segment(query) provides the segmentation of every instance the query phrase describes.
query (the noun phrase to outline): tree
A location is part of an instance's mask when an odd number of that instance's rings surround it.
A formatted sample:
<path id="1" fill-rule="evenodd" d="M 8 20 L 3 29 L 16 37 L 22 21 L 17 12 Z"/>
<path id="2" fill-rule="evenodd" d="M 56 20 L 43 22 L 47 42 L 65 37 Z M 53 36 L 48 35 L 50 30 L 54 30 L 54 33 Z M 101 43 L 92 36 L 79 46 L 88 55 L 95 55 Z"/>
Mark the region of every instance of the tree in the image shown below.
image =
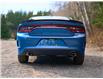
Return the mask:
<path id="1" fill-rule="evenodd" d="M 6 23 L 6 20 L 5 15 L 1 15 L 1 30 L 2 28 L 1 33 L 1 38 L 8 39 L 11 37 L 10 32 L 10 30 Z"/>
<path id="2" fill-rule="evenodd" d="M 18 11 L 14 12 L 11 10 L 10 11 L 9 10 L 7 14 L 2 14 L 1 17 L 1 38 L 11 38 L 9 37 L 15 38 L 16 37 L 16 33 L 18 25 L 23 21 L 29 19 L 30 17 L 37 16 L 42 16 L 51 14 L 51 12 L 49 11 L 38 11 L 36 15 L 35 14 L 34 16 L 32 11 L 27 13 L 27 12 Z"/>
<path id="3" fill-rule="evenodd" d="M 37 14 L 37 16 L 43 16 L 43 15 L 42 11 L 38 11 Z"/>

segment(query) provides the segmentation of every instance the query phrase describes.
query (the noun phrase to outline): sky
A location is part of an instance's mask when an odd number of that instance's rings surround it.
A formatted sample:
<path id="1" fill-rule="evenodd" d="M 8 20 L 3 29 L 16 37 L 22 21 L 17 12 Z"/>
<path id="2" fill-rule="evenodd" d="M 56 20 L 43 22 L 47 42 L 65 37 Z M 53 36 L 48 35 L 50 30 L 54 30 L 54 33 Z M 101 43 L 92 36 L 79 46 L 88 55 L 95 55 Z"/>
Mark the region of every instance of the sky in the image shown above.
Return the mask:
<path id="1" fill-rule="evenodd" d="M 45 11 L 49 11 L 47 10 L 53 9 L 53 3 L 56 1 L 50 0 L 0 0 L 0 15 L 1 13 L 6 14 L 9 10 L 13 10 L 13 12 L 18 11 L 27 11 L 25 12 L 33 11 L 34 14 L 38 12 L 36 11 L 41 11 L 39 10 Z"/>
<path id="2" fill-rule="evenodd" d="M 51 9 L 54 10 L 58 8 L 52 5 L 54 4 L 54 3 L 58 1 L 72 1 L 70 0 L 0 0 L 0 15 L 2 13 L 6 14 L 9 10 L 13 10 L 13 12 L 18 11 L 27 11 L 25 12 L 33 11 L 34 14 L 38 13 L 36 12 L 39 11 L 41 10 L 42 11 L 47 11 Z M 77 1 L 79 0 L 75 0 L 73 1 Z M 84 0 L 80 0 L 78 1 L 82 1 Z M 91 1 L 93 0 L 88 0 Z"/>

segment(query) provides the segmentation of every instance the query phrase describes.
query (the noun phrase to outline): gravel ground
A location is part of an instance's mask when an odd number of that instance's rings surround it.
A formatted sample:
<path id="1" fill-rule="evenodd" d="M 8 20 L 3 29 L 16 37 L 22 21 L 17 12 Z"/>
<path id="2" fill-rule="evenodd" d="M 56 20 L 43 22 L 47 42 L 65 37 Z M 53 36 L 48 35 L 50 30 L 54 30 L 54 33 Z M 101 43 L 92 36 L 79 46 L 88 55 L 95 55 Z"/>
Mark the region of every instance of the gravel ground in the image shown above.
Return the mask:
<path id="1" fill-rule="evenodd" d="M 37 77 L 42 78 L 40 77 L 44 78 L 47 77 L 51 78 L 49 77 L 56 78 L 64 77 L 62 78 L 70 77 L 68 78 L 73 77 L 88 77 L 92 78 L 97 77 L 95 78 L 100 77 L 98 78 L 103 77 L 103 52 L 97 50 L 97 48 L 86 48 L 86 54 L 84 64 L 81 66 L 73 65 L 70 60 L 71 59 L 69 59 L 65 57 L 54 59 L 52 59 L 52 60 L 47 57 L 39 57 L 38 59 L 35 57 L 30 57 L 29 63 L 27 64 L 20 64 L 18 61 L 17 56 L 17 52 L 16 41 L 12 40 L 2 40 L 1 43 L 2 44 L 1 49 L 2 49 L 1 52 L 1 77 L 11 77 L 15 78 L 19 77 L 24 78 L 31 77 L 29 78 Z"/>

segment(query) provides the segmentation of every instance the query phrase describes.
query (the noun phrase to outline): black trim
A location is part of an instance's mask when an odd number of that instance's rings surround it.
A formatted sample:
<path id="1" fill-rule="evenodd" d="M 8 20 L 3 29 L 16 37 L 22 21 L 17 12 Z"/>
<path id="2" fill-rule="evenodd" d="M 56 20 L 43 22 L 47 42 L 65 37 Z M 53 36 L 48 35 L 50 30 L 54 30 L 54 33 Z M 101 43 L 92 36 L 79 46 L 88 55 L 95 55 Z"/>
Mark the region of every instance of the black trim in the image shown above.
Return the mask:
<path id="1" fill-rule="evenodd" d="M 45 49 L 47 48 L 43 49 L 45 48 L 41 48 L 37 49 L 27 49 L 23 52 L 28 55 L 34 55 L 32 56 L 37 55 L 65 55 L 72 56 L 77 53 L 79 52 L 75 50 L 63 49 L 59 49 L 55 48 L 57 49 L 53 49 L 49 48 L 51 49 Z"/>

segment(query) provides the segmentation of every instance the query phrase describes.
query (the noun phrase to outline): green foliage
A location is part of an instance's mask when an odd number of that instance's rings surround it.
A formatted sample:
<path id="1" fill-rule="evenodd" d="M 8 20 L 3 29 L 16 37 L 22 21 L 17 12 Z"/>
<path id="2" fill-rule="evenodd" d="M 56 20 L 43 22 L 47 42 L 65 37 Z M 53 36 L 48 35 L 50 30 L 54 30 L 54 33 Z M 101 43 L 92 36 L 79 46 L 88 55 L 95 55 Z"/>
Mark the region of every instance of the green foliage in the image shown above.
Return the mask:
<path id="1" fill-rule="evenodd" d="M 42 11 L 38 11 L 37 14 L 38 16 L 42 16 L 43 15 Z"/>
<path id="2" fill-rule="evenodd" d="M 38 11 L 37 14 L 39 16 L 46 16 L 51 15 L 51 11 L 46 12 L 48 11 Z"/>
<path id="3" fill-rule="evenodd" d="M 1 33 L 1 38 L 8 39 L 11 37 L 10 32 L 10 30 L 6 23 L 6 20 L 5 15 L 1 15 L 1 30 L 2 28 Z"/>
<path id="4" fill-rule="evenodd" d="M 8 39 L 12 37 L 13 38 L 17 37 L 16 36 L 16 31 L 17 27 L 19 24 L 21 22 L 28 19 L 33 16 L 39 16 L 50 15 L 51 12 L 49 11 L 45 12 L 47 11 L 38 11 L 36 15 L 33 15 L 33 12 L 28 12 L 28 13 L 20 11 L 14 12 L 11 10 L 10 11 L 9 10 L 7 14 L 2 14 L 1 17 L 1 38 L 4 39 Z"/>
<path id="5" fill-rule="evenodd" d="M 92 5 L 94 12 L 94 18 L 92 20 L 92 24 L 98 28 L 102 28 L 103 30 L 103 2 L 96 2 L 92 4 L 93 6 Z"/>

